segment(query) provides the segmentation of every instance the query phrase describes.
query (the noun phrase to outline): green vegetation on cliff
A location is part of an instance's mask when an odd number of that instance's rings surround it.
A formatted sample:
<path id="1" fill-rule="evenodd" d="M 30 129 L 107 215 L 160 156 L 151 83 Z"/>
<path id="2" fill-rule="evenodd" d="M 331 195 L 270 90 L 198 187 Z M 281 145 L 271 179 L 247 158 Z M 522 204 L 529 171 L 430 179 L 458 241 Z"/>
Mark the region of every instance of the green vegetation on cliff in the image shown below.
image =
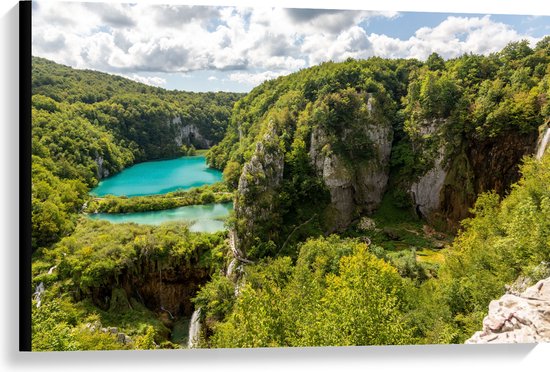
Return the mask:
<path id="1" fill-rule="evenodd" d="M 157 346 L 168 339 L 174 316 L 191 315 L 190 297 L 207 278 L 222 267 L 227 248 L 223 233 L 213 234 L 191 234 L 185 224 L 165 224 L 159 227 L 131 224 L 114 225 L 107 222 L 83 219 L 72 235 L 63 239 L 51 247 L 38 250 L 33 256 L 33 286 L 38 287 L 41 282 L 47 289 L 40 297 L 41 307 L 33 306 L 33 350 L 70 350 L 104 348 L 109 349 L 140 348 L 139 344 L 150 331 L 147 325 L 152 325 Z M 131 344 L 118 342 L 113 335 L 101 333 L 102 327 L 118 326 L 118 333 L 123 333 L 132 339 Z M 169 314 L 165 319 L 158 316 L 159 312 Z M 165 347 L 179 347 L 168 343 Z"/>
<path id="2" fill-rule="evenodd" d="M 70 233 L 75 227 L 77 214 L 86 200 L 86 194 L 100 179 L 118 172 L 136 162 L 153 159 L 186 155 L 190 152 L 187 146 L 204 147 L 205 143 L 198 143 L 193 141 L 215 143 L 221 139 L 227 125 L 233 104 L 242 95 L 230 93 L 195 93 L 172 91 L 152 87 L 120 77 L 94 71 L 83 71 L 60 65 L 42 58 L 32 57 L 32 152 L 33 156 L 32 167 L 33 187 L 32 198 L 33 248 L 47 246 Z M 184 126 L 193 126 L 198 130 L 195 135 L 180 137 L 180 144 L 176 139 Z"/>
<path id="3" fill-rule="evenodd" d="M 310 239 L 297 247 L 299 253 L 296 261 L 284 256 L 263 259 L 255 265 L 245 266 L 244 280 L 237 284 L 239 294 L 235 297 L 230 279 L 218 277 L 202 288 L 194 301 L 206 311 L 204 317 L 213 334 L 205 346 L 220 347 L 315 346 L 324 345 L 358 345 L 416 343 L 461 343 L 480 328 L 489 302 L 505 293 L 507 286 L 520 277 L 530 283 L 550 275 L 550 203 L 550 153 L 540 161 L 530 160 L 522 167 L 523 176 L 502 201 L 492 192 L 481 196 L 472 212 L 474 216 L 463 222 L 463 228 L 445 254 L 436 278 L 419 277 L 418 272 L 425 269 L 414 257 L 412 262 L 397 257 L 374 244 L 367 245 L 357 240 L 334 235 L 327 238 Z M 375 216 L 376 221 L 385 222 Z"/>
<path id="4" fill-rule="evenodd" d="M 310 236 L 344 230 L 365 214 L 371 214 L 378 208 L 388 188 L 396 205 L 419 215 L 452 231 L 467 214 L 479 193 L 492 190 L 503 196 L 519 178 L 518 164 L 523 156 L 533 154 L 539 127 L 547 121 L 550 104 L 550 56 L 548 36 L 531 49 L 526 41 L 511 43 L 501 51 L 488 56 L 466 55 L 445 62 L 435 53 L 424 63 L 414 60 L 388 60 L 374 58 L 337 63 L 329 62 L 263 83 L 236 104 L 224 139 L 207 153 L 208 164 L 222 170 L 225 182 L 237 191 L 235 228 L 240 238 L 241 250 L 255 258 L 279 252 L 272 246 L 285 248 Z M 442 189 L 420 190 L 417 196 L 411 190 L 413 185 L 435 168 L 434 175 L 419 188 L 442 182 Z"/>

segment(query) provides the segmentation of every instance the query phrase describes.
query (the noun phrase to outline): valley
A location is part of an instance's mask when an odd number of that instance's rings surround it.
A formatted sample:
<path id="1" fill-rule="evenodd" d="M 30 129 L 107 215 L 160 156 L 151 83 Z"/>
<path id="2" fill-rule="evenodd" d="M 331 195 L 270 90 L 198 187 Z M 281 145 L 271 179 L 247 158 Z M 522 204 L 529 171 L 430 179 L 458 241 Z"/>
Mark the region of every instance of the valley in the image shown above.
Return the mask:
<path id="1" fill-rule="evenodd" d="M 550 127 L 550 37 L 545 37 L 533 49 L 525 42 L 515 42 L 488 56 L 469 54 L 448 61 L 433 53 L 427 60 L 375 58 L 327 62 L 261 83 L 248 94 L 171 92 L 99 72 L 75 70 L 38 57 L 33 58 L 33 289 L 33 350 L 141 349 L 203 347 L 251 347 L 463 343 L 480 329 L 489 304 L 517 281 L 529 286 L 550 275 L 550 156 L 547 150 Z M 102 332 L 116 326 L 116 332 Z"/>

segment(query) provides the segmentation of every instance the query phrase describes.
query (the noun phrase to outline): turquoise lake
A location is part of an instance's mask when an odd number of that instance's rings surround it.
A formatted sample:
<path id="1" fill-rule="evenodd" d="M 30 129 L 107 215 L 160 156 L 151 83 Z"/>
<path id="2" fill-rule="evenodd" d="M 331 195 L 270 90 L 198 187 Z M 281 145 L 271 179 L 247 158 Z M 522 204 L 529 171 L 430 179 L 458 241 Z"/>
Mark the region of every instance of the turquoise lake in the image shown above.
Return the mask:
<path id="1" fill-rule="evenodd" d="M 194 156 L 192 157 L 184 157 L 176 159 L 146 162 L 135 165 L 124 170 L 118 174 L 103 180 L 91 192 L 92 195 L 97 196 L 113 195 L 120 196 L 141 196 L 148 195 L 163 194 L 180 189 L 187 189 L 221 181 L 223 175 L 220 171 L 208 168 L 206 164 L 206 160 L 204 156 Z"/>
<path id="2" fill-rule="evenodd" d="M 189 230 L 195 232 L 214 232 L 224 230 L 224 220 L 229 214 L 233 207 L 232 203 L 225 203 L 223 204 L 193 205 L 166 210 L 146 212 L 116 214 L 100 213 L 87 215 L 92 219 L 99 219 L 108 221 L 112 223 L 127 223 L 131 222 L 140 224 L 155 225 L 159 225 L 166 222 L 187 221 L 190 225 Z"/>
<path id="3" fill-rule="evenodd" d="M 107 195 L 125 196 L 129 197 L 162 194 L 177 190 L 183 190 L 221 181 L 222 175 L 220 171 L 207 168 L 204 155 L 174 159 L 141 163 L 126 169 L 114 176 L 101 181 L 97 187 L 89 193 L 99 197 Z M 134 223 L 152 225 L 159 225 L 166 222 L 188 222 L 190 231 L 197 232 L 214 232 L 224 230 L 224 221 L 233 208 L 232 202 L 222 204 L 194 205 L 165 210 L 146 212 L 113 214 L 105 213 L 89 214 L 88 218 L 104 220 L 114 223 Z"/>

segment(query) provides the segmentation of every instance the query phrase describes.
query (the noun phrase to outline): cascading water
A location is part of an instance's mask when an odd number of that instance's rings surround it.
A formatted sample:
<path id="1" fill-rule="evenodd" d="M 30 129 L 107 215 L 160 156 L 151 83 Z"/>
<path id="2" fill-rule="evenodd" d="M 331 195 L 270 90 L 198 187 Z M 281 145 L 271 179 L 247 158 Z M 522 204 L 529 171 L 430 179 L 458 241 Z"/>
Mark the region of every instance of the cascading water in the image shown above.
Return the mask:
<path id="1" fill-rule="evenodd" d="M 201 309 L 200 307 L 193 312 L 190 323 L 189 328 L 188 348 L 195 348 L 198 344 L 200 336 L 201 325 L 200 321 Z"/>
<path id="2" fill-rule="evenodd" d="M 548 143 L 550 140 L 550 127 L 548 127 L 544 132 L 542 138 L 539 142 L 537 147 L 536 156 L 536 160 L 540 160 L 544 154 L 548 145 Z"/>
<path id="3" fill-rule="evenodd" d="M 37 308 L 40 307 L 42 298 L 42 294 L 43 295 L 45 291 L 45 287 L 43 282 L 40 282 L 39 286 L 38 284 L 35 290 L 34 297 L 37 303 L 36 306 Z"/>
<path id="4" fill-rule="evenodd" d="M 233 254 L 233 258 L 226 269 L 225 276 L 233 281 L 235 285 L 235 296 L 238 297 L 242 282 L 238 281 L 240 276 L 239 271 L 242 271 L 242 263 L 253 263 L 250 260 L 243 258 L 241 253 L 237 246 L 237 241 L 235 232 L 232 230 L 229 231 L 229 243 L 231 251 Z M 200 320 L 201 312 L 201 308 L 197 308 L 193 313 L 189 324 L 188 341 L 188 347 L 189 349 L 197 347 L 200 340 L 201 324 Z"/>

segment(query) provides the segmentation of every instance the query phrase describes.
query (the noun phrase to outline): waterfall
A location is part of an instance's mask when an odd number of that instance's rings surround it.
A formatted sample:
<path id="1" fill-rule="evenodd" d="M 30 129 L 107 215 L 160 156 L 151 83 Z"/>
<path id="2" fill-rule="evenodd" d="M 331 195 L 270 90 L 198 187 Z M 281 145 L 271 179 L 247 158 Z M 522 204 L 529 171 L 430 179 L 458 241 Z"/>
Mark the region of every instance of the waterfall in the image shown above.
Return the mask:
<path id="1" fill-rule="evenodd" d="M 45 287 L 43 282 L 40 282 L 39 286 L 38 284 L 37 286 L 34 294 L 33 294 L 36 301 L 37 301 L 37 305 L 36 306 L 37 308 L 40 307 L 41 303 L 41 298 L 45 291 Z"/>
<path id="2" fill-rule="evenodd" d="M 200 307 L 193 312 L 190 323 L 189 328 L 188 348 L 194 348 L 197 346 L 200 336 L 201 325 L 200 321 L 201 309 Z"/>
<path id="3" fill-rule="evenodd" d="M 548 127 L 544 132 L 544 134 L 542 138 L 539 142 L 537 147 L 536 156 L 536 160 L 540 160 L 544 154 L 547 147 L 548 143 L 550 140 L 550 127 Z"/>

